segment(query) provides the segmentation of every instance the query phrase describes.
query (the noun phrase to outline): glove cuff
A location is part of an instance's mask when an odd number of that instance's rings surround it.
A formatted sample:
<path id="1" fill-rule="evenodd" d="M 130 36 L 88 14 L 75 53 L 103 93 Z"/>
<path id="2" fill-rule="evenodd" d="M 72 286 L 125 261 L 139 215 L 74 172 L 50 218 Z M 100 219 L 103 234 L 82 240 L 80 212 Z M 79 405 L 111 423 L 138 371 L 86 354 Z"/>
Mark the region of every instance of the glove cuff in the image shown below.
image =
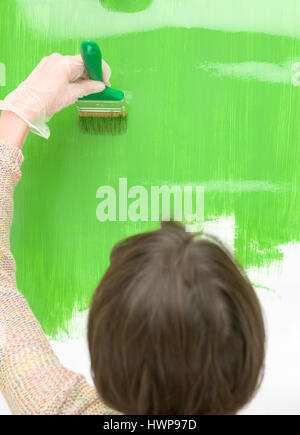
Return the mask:
<path id="1" fill-rule="evenodd" d="M 34 124 L 25 118 L 20 111 L 19 111 L 9 104 L 5 103 L 4 101 L 0 100 L 0 110 L 5 110 L 10 111 L 14 113 L 18 116 L 25 122 L 28 124 L 34 134 L 36 134 L 46 139 L 50 138 L 50 132 L 49 128 L 46 123 L 41 123 L 37 122 Z"/>

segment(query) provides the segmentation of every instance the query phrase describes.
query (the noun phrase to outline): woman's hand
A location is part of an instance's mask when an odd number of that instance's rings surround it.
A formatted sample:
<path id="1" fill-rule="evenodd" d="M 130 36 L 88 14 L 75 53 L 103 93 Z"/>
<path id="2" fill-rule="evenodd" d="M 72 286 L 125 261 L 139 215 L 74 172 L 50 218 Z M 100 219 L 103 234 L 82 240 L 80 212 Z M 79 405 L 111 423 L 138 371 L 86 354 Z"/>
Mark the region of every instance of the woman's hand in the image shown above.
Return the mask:
<path id="1" fill-rule="evenodd" d="M 25 81 L 20 84 L 17 89 L 7 96 L 4 101 L 0 101 L 0 110 L 12 111 L 16 114 L 32 128 L 34 132 L 46 138 L 50 137 L 50 131 L 46 124 L 55 113 L 73 103 L 79 98 L 94 93 L 103 91 L 109 80 L 111 72 L 109 67 L 103 60 L 103 74 L 105 83 L 91 80 L 89 80 L 81 56 L 65 56 L 55 53 L 43 59 Z"/>

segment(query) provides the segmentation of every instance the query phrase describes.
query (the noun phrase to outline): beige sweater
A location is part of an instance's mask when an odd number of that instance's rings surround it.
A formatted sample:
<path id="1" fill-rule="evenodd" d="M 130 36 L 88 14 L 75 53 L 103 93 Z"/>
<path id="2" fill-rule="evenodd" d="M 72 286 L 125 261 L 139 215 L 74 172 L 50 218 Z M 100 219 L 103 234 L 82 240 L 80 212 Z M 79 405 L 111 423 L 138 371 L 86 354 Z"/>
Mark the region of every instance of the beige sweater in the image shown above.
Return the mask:
<path id="1" fill-rule="evenodd" d="M 114 413 L 101 403 L 95 390 L 89 386 L 84 377 L 63 367 L 54 353 L 38 322 L 21 293 L 17 290 L 15 273 L 16 269 L 14 259 L 10 251 L 9 235 L 13 211 L 13 195 L 14 189 L 21 176 L 20 168 L 23 161 L 23 155 L 19 149 L 0 140 L 0 388 L 10 407 L 11 411 L 15 414 L 110 414 Z"/>

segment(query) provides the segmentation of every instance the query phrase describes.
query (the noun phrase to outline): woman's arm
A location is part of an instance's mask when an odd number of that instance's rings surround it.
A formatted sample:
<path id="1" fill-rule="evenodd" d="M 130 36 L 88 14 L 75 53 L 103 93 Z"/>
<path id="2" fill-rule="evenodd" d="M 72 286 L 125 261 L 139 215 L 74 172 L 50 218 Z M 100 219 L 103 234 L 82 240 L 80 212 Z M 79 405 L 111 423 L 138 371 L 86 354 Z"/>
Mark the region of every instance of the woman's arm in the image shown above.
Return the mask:
<path id="1" fill-rule="evenodd" d="M 34 112 L 39 116 L 34 105 L 16 115 L 23 103 L 19 104 L 16 95 L 9 101 L 13 112 L 7 110 L 2 113 L 0 120 L 0 388 L 14 414 L 101 414 L 112 413 L 99 400 L 95 390 L 89 386 L 83 377 L 64 368 L 60 363 L 25 299 L 17 289 L 15 275 L 15 262 L 10 251 L 9 234 L 13 211 L 13 195 L 14 189 L 21 176 L 20 168 L 23 160 L 21 149 L 29 130 L 28 125 L 35 123 Z M 37 89 L 47 85 L 47 67 L 44 72 L 43 83 L 36 82 Z M 55 56 L 60 75 L 64 74 L 62 59 Z M 53 87 L 53 77 L 48 76 L 49 82 Z M 41 105 L 41 109 L 45 114 L 45 106 Z M 62 98 L 61 93 L 56 99 Z M 43 92 L 40 98 L 45 97 Z M 60 87 L 60 93 L 64 91 Z M 51 61 L 53 66 L 54 57 Z"/>
<path id="2" fill-rule="evenodd" d="M 0 137 L 2 141 L 9 144 L 13 144 L 20 149 L 23 147 L 25 141 L 30 130 L 28 124 L 15 114 L 12 112 L 7 111 L 3 111 L 0 120 Z"/>

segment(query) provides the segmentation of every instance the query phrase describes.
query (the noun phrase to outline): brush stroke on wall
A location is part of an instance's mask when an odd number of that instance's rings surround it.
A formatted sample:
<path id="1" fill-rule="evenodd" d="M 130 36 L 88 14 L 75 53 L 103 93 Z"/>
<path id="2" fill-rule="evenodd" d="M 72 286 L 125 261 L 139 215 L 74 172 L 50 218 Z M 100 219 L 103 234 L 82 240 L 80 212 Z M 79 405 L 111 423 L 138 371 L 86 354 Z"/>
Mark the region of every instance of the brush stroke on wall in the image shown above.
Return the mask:
<path id="1" fill-rule="evenodd" d="M 43 35 L 47 33 L 52 38 L 64 38 L 67 32 L 72 37 L 83 37 L 87 32 L 91 38 L 116 35 L 160 29 L 165 27 L 202 28 L 232 32 L 254 32 L 300 38 L 300 33 L 299 23 L 300 19 L 299 0 L 251 0 L 189 0 L 155 0 L 151 2 L 144 0 L 138 0 L 142 5 L 142 12 L 124 15 L 124 4 L 133 4 L 133 0 L 87 0 L 62 0 L 53 2 L 53 0 L 12 0 L 12 2 L 17 1 L 22 17 L 27 20 L 27 25 Z M 75 18 L 76 26 L 72 25 Z M 111 8 L 106 7 L 110 2 Z"/>

